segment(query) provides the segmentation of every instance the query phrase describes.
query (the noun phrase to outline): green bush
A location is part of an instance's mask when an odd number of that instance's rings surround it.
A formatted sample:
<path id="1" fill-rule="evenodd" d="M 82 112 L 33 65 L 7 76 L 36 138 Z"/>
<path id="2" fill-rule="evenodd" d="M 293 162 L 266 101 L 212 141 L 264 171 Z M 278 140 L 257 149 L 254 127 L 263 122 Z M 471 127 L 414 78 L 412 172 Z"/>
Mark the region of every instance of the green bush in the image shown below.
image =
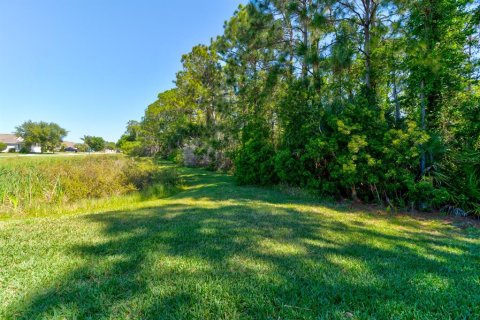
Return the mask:
<path id="1" fill-rule="evenodd" d="M 302 169 L 298 160 L 294 158 L 289 150 L 281 150 L 276 153 L 275 160 L 275 170 L 277 174 L 280 181 L 285 183 L 292 184 L 300 185 L 300 175 L 297 173 Z"/>
<path id="2" fill-rule="evenodd" d="M 438 188 L 434 186 L 433 179 L 428 177 L 424 177 L 423 179 L 412 185 L 410 189 L 408 194 L 409 198 L 419 209 L 423 210 L 427 210 L 438 209 L 445 205 L 449 203 L 451 196 L 448 191 L 444 188 Z"/>
<path id="3" fill-rule="evenodd" d="M 142 156 L 144 153 L 144 149 L 140 141 L 125 141 L 120 145 L 120 150 L 124 153 L 128 155 L 135 156 Z"/>
<path id="4" fill-rule="evenodd" d="M 183 165 L 185 162 L 183 151 L 182 149 L 176 149 L 172 154 L 171 159 L 177 164 Z"/>
<path id="5" fill-rule="evenodd" d="M 235 174 L 238 184 L 253 184 L 266 185 L 276 182 L 276 177 L 274 163 L 275 155 L 274 148 L 268 140 L 268 136 L 261 130 L 257 130 L 253 136 L 247 140 L 239 151 L 235 160 L 235 165 L 236 169 Z"/>
<path id="6" fill-rule="evenodd" d="M 158 183 L 173 187 L 179 184 L 179 176 L 175 169 L 171 168 L 167 169 L 160 167 L 148 158 L 142 158 L 144 159 L 129 160 L 124 169 L 124 173 L 127 180 L 134 185 L 136 189 L 141 190 Z"/>
<path id="7" fill-rule="evenodd" d="M 448 204 L 453 207 L 456 207 L 456 210 L 460 209 L 470 214 L 480 217 L 480 150 L 466 150 L 462 152 L 450 152 L 439 167 L 438 171 L 434 173 L 435 182 L 439 185 L 448 189 L 451 196 L 450 200 Z"/>
<path id="8" fill-rule="evenodd" d="M 19 153 L 24 154 L 28 154 L 30 152 L 29 149 L 24 146 L 23 145 L 21 149 L 20 149 Z"/>
<path id="9" fill-rule="evenodd" d="M 0 142 L 0 152 L 5 151 L 6 147 L 7 149 L 7 144 L 2 142 Z"/>

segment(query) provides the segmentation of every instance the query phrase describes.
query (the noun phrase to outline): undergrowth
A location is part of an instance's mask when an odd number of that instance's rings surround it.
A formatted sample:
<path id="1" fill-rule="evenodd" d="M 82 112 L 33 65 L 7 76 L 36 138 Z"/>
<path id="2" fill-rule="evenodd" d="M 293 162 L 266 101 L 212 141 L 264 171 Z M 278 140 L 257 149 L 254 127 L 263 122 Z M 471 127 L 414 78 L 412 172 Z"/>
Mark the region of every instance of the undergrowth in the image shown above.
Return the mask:
<path id="1" fill-rule="evenodd" d="M 67 158 L 63 157 L 13 158 L 0 160 L 0 213 L 7 214 L 37 214 L 50 211 L 62 211 L 62 209 L 88 207 L 98 205 L 100 199 L 120 199 L 125 196 L 134 197 L 145 200 L 154 197 L 162 197 L 174 194 L 179 184 L 179 178 L 174 168 L 155 164 L 152 160 L 128 158 L 120 155 L 104 155 Z"/>

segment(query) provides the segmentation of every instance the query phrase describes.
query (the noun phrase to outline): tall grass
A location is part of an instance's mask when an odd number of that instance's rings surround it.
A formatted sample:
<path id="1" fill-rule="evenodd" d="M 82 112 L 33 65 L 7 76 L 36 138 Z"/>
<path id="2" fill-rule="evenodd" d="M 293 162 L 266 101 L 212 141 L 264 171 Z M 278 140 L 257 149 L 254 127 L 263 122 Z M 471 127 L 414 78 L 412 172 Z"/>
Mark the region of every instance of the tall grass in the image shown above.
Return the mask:
<path id="1" fill-rule="evenodd" d="M 178 184 L 178 176 L 173 168 L 160 167 L 148 159 L 140 160 L 135 160 L 119 155 L 105 155 L 106 156 L 64 157 L 46 157 L 14 158 L 0 160 L 0 213 L 14 214 L 19 213 L 30 214 L 40 211 L 53 210 L 68 206 L 73 207 L 78 207 L 78 203 L 95 199 L 114 198 L 119 199 L 120 196 L 131 195 L 140 190 L 142 198 L 166 196 L 173 193 Z"/>

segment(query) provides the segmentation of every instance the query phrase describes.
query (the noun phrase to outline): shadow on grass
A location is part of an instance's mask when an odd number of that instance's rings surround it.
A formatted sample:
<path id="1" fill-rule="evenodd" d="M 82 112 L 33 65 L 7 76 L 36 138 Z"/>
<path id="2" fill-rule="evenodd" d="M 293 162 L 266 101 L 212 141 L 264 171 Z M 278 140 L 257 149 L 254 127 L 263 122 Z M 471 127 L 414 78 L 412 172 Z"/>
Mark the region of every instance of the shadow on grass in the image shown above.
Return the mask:
<path id="1" fill-rule="evenodd" d="M 55 286 L 33 294 L 33 298 L 10 307 L 12 318 L 33 319 L 37 318 L 190 319 L 249 318 L 253 319 L 368 318 L 474 318 L 480 315 L 478 274 L 479 244 L 453 238 L 445 234 L 435 235 L 417 232 L 418 225 L 408 225 L 405 230 L 395 231 L 343 217 L 341 213 L 334 219 L 296 209 L 292 204 L 310 204 L 266 189 L 233 186 L 231 177 L 186 169 L 183 174 L 189 189 L 169 199 L 167 205 L 126 212 L 111 212 L 80 217 L 87 224 L 100 224 L 108 240 L 98 244 L 73 246 L 70 253 L 85 260 L 84 266 L 66 275 Z"/>

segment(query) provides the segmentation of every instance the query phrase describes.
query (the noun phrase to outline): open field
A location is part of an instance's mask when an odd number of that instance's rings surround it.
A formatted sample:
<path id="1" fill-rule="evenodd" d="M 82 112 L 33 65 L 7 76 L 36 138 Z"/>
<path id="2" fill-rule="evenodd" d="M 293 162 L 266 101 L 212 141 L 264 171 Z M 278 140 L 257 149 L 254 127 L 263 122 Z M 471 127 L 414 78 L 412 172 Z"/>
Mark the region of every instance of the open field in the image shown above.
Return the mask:
<path id="1" fill-rule="evenodd" d="M 92 153 L 85 153 L 77 152 L 79 153 L 67 152 L 58 152 L 56 153 L 30 153 L 26 154 L 18 153 L 0 153 L 0 159 L 5 158 L 14 158 L 33 157 L 37 158 L 42 157 L 60 157 L 81 156 L 88 156 L 109 155 L 115 155 L 111 153 L 104 153 L 100 152 Z"/>
<path id="2" fill-rule="evenodd" d="M 385 216 L 332 206 L 324 206 L 267 189 L 235 186 L 231 177 L 194 169 L 180 169 L 186 184 L 184 191 L 169 198 L 127 205 L 120 210 L 92 214 L 4 220 L 0 222 L 0 319 L 316 319 L 480 319 L 480 233 L 475 229 L 460 230 L 439 220 L 421 220 L 406 216 Z"/>

